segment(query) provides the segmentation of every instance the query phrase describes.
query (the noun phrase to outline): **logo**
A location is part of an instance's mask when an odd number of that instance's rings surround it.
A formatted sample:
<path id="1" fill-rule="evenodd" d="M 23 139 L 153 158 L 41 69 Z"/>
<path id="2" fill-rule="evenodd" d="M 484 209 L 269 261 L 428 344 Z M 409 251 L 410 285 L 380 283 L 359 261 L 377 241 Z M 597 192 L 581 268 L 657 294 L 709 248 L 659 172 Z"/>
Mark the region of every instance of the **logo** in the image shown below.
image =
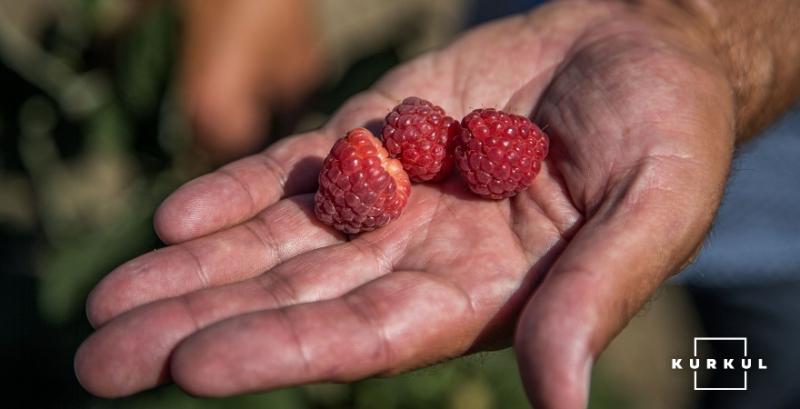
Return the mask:
<path id="1" fill-rule="evenodd" d="M 693 356 L 689 358 L 673 358 L 671 362 L 671 370 L 693 370 L 693 390 L 738 391 L 748 390 L 748 372 L 766 370 L 767 366 L 763 358 L 753 358 L 748 355 L 748 341 L 746 337 L 695 337 L 693 343 Z M 737 376 L 728 377 L 724 379 L 741 379 L 739 383 L 715 387 L 698 387 L 698 373 L 702 371 L 716 371 L 741 372 L 741 377 Z"/>

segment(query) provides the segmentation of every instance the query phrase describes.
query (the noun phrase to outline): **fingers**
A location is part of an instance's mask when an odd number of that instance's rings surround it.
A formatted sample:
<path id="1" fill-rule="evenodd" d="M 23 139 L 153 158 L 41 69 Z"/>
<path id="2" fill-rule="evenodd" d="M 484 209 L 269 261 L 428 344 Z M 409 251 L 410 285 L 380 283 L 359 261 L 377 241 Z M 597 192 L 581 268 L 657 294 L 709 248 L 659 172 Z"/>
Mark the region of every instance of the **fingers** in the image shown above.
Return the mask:
<path id="1" fill-rule="evenodd" d="M 246 223 L 211 235 L 148 253 L 122 265 L 105 277 L 92 292 L 87 302 L 87 314 L 91 323 L 97 327 L 123 312 L 152 301 L 188 293 L 200 289 L 243 280 L 261 274 L 283 261 L 306 252 L 342 241 L 342 236 L 321 225 L 313 216 L 313 195 L 303 195 L 274 204 Z"/>
<path id="2" fill-rule="evenodd" d="M 248 314 L 224 321 L 203 330 L 183 342 L 174 353 L 171 364 L 172 376 L 177 384 L 192 394 L 207 396 L 221 396 L 320 381 L 349 381 L 372 375 L 398 372 L 461 354 L 469 347 L 479 330 L 469 299 L 462 290 L 434 276 L 417 272 L 397 272 L 367 284 L 340 298 Z"/>
<path id="3" fill-rule="evenodd" d="M 597 213 L 578 233 L 558 260 L 524 309 L 518 325 L 515 344 L 525 388 L 535 406 L 552 409 L 572 409 L 585 408 L 588 402 L 590 372 L 594 360 L 659 285 L 694 253 L 711 222 L 714 210 L 720 198 L 724 175 L 697 176 L 708 170 L 681 160 L 650 159 L 645 161 L 627 177 L 626 181 L 613 188 Z"/>
<path id="4" fill-rule="evenodd" d="M 348 130 L 358 126 L 364 126 L 383 119 L 392 103 L 384 96 L 376 92 L 365 92 L 349 100 L 323 129 L 283 140 L 275 144 L 264 152 L 232 163 L 217 171 L 194 180 L 183 186 L 165 200 L 156 212 L 154 219 L 155 229 L 161 239 L 167 243 L 176 243 L 206 235 L 249 219 L 267 206 L 282 198 L 298 194 L 312 192 L 316 189 L 318 172 L 333 143 Z"/>
<path id="5" fill-rule="evenodd" d="M 183 1 L 185 19 L 180 81 L 182 86 L 182 99 L 199 145 L 219 164 L 252 152 L 263 144 L 267 126 L 268 109 L 271 105 L 286 108 L 294 105 L 319 81 L 323 71 L 322 56 L 312 18 L 312 5 L 307 1 L 252 2 L 246 1 L 209 2 L 200 0 Z"/>
<path id="6" fill-rule="evenodd" d="M 154 217 L 154 225 L 159 236 L 165 243 L 175 243 L 193 239 L 242 222 L 249 219 L 281 198 L 297 194 L 311 192 L 316 188 L 317 173 L 335 138 L 329 134 L 319 131 L 283 140 L 264 152 L 230 164 L 214 172 L 191 181 L 169 196 L 159 208 Z"/>
<path id="7" fill-rule="evenodd" d="M 334 298 L 389 272 L 396 259 L 376 259 L 374 246 L 393 245 L 389 243 L 368 244 L 358 239 L 353 241 L 318 249 L 300 255 L 278 266 L 266 274 L 233 284 L 199 291 L 145 305 L 113 320 L 93 334 L 81 347 L 76 357 L 76 369 L 83 385 L 92 393 L 103 396 L 123 396 L 153 387 L 168 380 L 168 358 L 180 341 L 197 331 L 221 320 L 244 313 Z M 384 248 L 380 253 L 393 254 Z"/>
<path id="8" fill-rule="evenodd" d="M 264 101 L 267 91 L 265 82 L 258 70 L 260 55 L 267 52 L 256 39 L 263 36 L 253 36 L 254 27 L 262 26 L 252 21 L 253 12 L 245 14 L 244 25 L 239 17 L 240 24 L 233 24 L 242 7 L 235 2 L 218 3 L 190 0 L 183 3 L 186 19 L 180 76 L 183 105 L 193 126 L 194 135 L 202 148 L 218 161 L 225 161 L 247 153 L 258 147 L 265 126 Z"/>

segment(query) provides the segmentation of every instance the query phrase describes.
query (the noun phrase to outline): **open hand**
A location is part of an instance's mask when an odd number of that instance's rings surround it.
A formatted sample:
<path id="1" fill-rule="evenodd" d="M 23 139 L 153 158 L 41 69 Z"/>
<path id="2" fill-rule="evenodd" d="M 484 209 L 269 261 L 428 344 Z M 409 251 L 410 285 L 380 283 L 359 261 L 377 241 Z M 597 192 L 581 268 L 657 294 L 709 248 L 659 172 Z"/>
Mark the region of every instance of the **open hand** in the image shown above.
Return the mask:
<path id="1" fill-rule="evenodd" d="M 702 30 L 670 24 L 670 9 L 658 17 L 632 6 L 602 2 L 563 1 L 471 31 L 442 51 L 430 53 L 396 69 L 372 89 L 347 102 L 324 129 L 281 141 L 269 149 L 193 181 L 174 193 L 156 213 L 156 230 L 169 247 L 148 253 L 117 268 L 96 287 L 88 303 L 89 319 L 99 329 L 79 348 L 75 370 L 86 389 L 101 396 L 127 395 L 172 380 L 192 394 L 219 396 L 322 381 L 350 381 L 374 375 L 391 374 L 480 350 L 515 345 L 525 385 L 534 403 L 549 408 L 578 408 L 586 405 L 590 364 L 660 283 L 692 256 L 710 224 L 721 195 L 733 149 L 733 103 L 729 84 L 708 47 Z M 531 188 L 510 200 L 488 201 L 470 194 L 456 173 L 440 185 L 415 185 L 407 208 L 401 218 L 376 231 L 348 238 L 318 223 L 313 216 L 312 200 L 321 159 L 344 131 L 380 119 L 399 101 L 410 94 L 429 99 L 457 118 L 479 106 L 532 115 L 551 137 L 551 153 Z"/>

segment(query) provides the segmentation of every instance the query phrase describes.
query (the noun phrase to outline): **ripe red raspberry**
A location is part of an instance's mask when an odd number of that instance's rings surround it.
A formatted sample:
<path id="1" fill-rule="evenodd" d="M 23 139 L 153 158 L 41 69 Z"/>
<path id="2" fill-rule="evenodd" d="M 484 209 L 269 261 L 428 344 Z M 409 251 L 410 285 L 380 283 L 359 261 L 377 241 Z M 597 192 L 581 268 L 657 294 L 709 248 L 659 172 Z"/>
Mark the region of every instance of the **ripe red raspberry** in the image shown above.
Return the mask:
<path id="1" fill-rule="evenodd" d="M 335 143 L 324 163 L 319 175 L 319 187 L 315 197 L 315 213 L 319 220 L 345 233 L 353 234 L 378 228 L 397 218 L 405 207 L 410 193 L 410 181 L 400 162 L 390 158 L 378 139 L 369 131 L 363 128 L 355 128 Z"/>
<path id="2" fill-rule="evenodd" d="M 459 123 L 451 117 L 447 116 L 442 108 L 420 98 L 410 97 L 404 100 L 391 111 L 385 118 L 385 124 L 382 130 L 382 138 L 389 153 L 394 158 L 398 158 L 402 163 L 411 180 L 415 182 L 423 182 L 441 180 L 449 174 L 453 167 L 453 153 L 460 128 Z"/>
<path id="3" fill-rule="evenodd" d="M 459 144 L 455 152 L 457 164 L 472 191 L 483 197 L 494 199 L 500 199 L 513 196 L 528 187 L 541 168 L 541 161 L 546 157 L 548 149 L 548 140 L 544 133 L 526 117 L 510 114 L 492 109 L 477 109 L 462 119 L 462 130 Z"/>

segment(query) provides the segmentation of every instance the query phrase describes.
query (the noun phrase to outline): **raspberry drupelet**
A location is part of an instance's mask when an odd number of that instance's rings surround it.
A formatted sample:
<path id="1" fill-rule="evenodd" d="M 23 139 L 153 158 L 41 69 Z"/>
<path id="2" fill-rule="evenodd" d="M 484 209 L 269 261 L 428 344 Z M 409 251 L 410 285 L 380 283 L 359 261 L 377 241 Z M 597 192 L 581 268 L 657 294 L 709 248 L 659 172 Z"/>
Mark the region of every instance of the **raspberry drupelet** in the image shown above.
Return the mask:
<path id="1" fill-rule="evenodd" d="M 319 186 L 315 198 L 315 213 L 319 220 L 345 233 L 352 234 L 373 230 L 382 226 L 397 218 L 406 206 L 410 192 L 410 181 L 400 162 L 390 157 L 378 139 L 369 131 L 363 128 L 357 128 L 352 130 L 336 142 L 324 162 L 319 175 Z"/>
<path id="2" fill-rule="evenodd" d="M 438 181 L 444 178 L 453 170 L 453 153 L 460 128 L 459 122 L 446 115 L 442 108 L 418 97 L 407 97 L 386 116 L 381 135 L 387 150 L 391 157 L 399 159 L 413 182 L 419 182 Z"/>
<path id="3" fill-rule="evenodd" d="M 482 197 L 493 199 L 501 199 L 513 196 L 528 187 L 541 169 L 541 161 L 546 157 L 548 150 L 548 139 L 541 129 L 525 117 L 507 113 L 493 109 L 477 109 L 464 117 L 461 124 L 462 130 L 458 146 L 455 152 L 457 165 L 472 191 Z"/>

